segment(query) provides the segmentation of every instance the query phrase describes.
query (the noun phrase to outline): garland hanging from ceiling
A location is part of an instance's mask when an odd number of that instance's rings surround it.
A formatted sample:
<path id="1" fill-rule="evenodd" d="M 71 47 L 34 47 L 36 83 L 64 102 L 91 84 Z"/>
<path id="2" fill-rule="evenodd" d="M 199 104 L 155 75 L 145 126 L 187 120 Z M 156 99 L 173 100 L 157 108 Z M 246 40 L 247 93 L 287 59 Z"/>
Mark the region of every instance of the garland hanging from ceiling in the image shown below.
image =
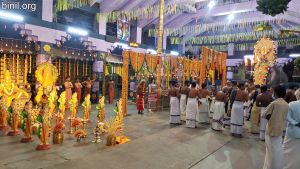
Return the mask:
<path id="1" fill-rule="evenodd" d="M 199 24 L 187 26 L 185 26 L 177 28 L 168 28 L 164 29 L 164 34 L 167 36 L 181 36 L 186 34 L 190 32 L 197 34 L 199 34 L 205 32 L 230 31 L 235 30 L 238 28 L 240 29 L 248 27 L 254 27 L 258 25 L 256 24 L 277 24 L 281 25 L 285 23 L 286 23 L 286 21 L 285 16 L 280 16 L 272 17 L 266 16 L 268 17 L 259 17 L 236 20 L 234 23 L 222 22 L 217 22 L 206 24 Z M 157 30 L 155 29 L 149 29 L 148 34 L 149 37 L 153 37 L 157 34 Z"/>
<path id="2" fill-rule="evenodd" d="M 194 37 L 188 40 L 185 40 L 186 43 L 191 44 L 203 45 L 214 44 L 218 44 L 236 42 L 240 42 L 241 40 L 246 41 L 251 41 L 258 40 L 263 37 L 266 36 L 271 37 L 278 38 L 278 34 L 274 31 L 262 31 L 258 32 L 249 32 L 233 34 L 229 34 L 217 36 L 206 36 Z M 183 38 L 177 37 L 170 37 L 171 44 L 179 44 L 183 43 Z M 283 35 L 286 37 L 282 37 L 280 38 L 285 38 L 293 36 L 294 35 Z"/>
<path id="3" fill-rule="evenodd" d="M 114 11 L 105 13 L 98 13 L 97 16 L 98 21 L 104 19 L 108 22 L 116 22 L 120 16 L 126 16 L 128 20 L 128 21 L 140 19 L 146 19 L 157 18 L 159 15 L 159 3 L 155 5 L 150 6 L 143 8 L 135 8 L 131 10 Z M 165 14 L 168 15 L 173 15 L 178 13 L 185 12 L 190 10 L 187 6 L 191 6 L 195 7 L 197 0 L 184 0 L 186 1 L 174 2 L 168 3 L 165 7 Z"/>
<path id="4" fill-rule="evenodd" d="M 90 0 L 56 0 L 55 8 L 55 12 L 59 12 L 69 10 L 74 8 L 78 8 L 89 5 L 90 4 Z"/>

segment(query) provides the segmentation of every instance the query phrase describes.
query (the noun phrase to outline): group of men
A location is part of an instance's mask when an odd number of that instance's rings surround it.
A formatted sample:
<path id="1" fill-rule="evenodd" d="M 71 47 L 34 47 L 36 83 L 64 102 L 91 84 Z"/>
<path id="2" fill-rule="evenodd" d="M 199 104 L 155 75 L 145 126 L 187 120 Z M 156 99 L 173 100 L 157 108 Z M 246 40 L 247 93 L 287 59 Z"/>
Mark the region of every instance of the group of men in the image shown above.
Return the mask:
<path id="1" fill-rule="evenodd" d="M 170 103 L 170 124 L 181 124 L 184 120 L 187 128 L 195 128 L 200 124 L 210 124 L 213 130 L 222 131 L 226 126 L 230 127 L 231 136 L 242 138 L 243 128 L 245 120 L 250 120 L 250 132 L 254 134 L 259 134 L 260 140 L 265 141 L 266 149 L 265 161 L 263 169 L 295 169 L 300 167 L 300 160 L 296 160 L 300 153 L 300 100 L 300 90 L 291 89 L 287 91 L 284 85 L 279 85 L 275 87 L 269 88 L 265 85 L 254 85 L 252 80 L 245 83 L 229 82 L 219 91 L 215 93 L 215 87 L 208 91 L 206 84 L 202 84 L 200 89 L 195 81 L 190 82 L 186 81 L 180 88 L 176 81 L 172 79 L 169 91 Z"/>

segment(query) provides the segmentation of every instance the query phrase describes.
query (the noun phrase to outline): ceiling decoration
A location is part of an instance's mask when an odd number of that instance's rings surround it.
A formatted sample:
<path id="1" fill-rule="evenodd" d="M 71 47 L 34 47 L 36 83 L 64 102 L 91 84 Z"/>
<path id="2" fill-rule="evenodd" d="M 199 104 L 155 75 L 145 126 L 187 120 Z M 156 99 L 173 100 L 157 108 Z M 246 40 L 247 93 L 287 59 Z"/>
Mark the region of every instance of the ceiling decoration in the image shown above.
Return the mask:
<path id="1" fill-rule="evenodd" d="M 233 22 L 229 22 L 225 21 L 209 23 L 205 24 L 206 23 L 200 23 L 177 28 L 165 28 L 164 32 L 166 36 L 180 36 L 190 32 L 198 33 L 199 34 L 207 31 L 211 32 L 224 31 L 228 31 L 234 29 L 241 28 L 245 28 L 251 26 L 256 26 L 257 24 L 266 23 L 270 23 L 281 24 L 286 22 L 286 20 L 284 16 L 272 17 L 267 17 L 262 17 L 246 18 L 238 20 L 236 20 Z M 153 37 L 157 34 L 157 33 L 156 29 L 149 29 L 148 36 Z"/>
<path id="2" fill-rule="evenodd" d="M 89 5 L 90 4 L 90 0 L 56 0 L 55 9 L 55 13 L 68 10 L 75 8 L 78 8 Z"/>

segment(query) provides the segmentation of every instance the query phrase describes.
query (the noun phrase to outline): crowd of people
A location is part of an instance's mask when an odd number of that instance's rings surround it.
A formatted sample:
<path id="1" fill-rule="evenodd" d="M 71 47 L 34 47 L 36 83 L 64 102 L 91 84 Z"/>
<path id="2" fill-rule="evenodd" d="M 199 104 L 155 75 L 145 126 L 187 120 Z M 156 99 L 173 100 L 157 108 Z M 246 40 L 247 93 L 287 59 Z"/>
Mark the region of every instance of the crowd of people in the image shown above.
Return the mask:
<path id="1" fill-rule="evenodd" d="M 250 80 L 245 83 L 237 83 L 236 81 L 228 82 L 220 91 L 216 91 L 215 85 L 209 90 L 205 84 L 198 85 L 196 81 L 186 81 L 183 85 L 179 86 L 176 80 L 171 80 L 171 86 L 168 93 L 170 100 L 170 124 L 179 125 L 185 122 L 186 128 L 195 128 L 201 125 L 210 125 L 213 131 L 222 131 L 229 126 L 232 137 L 242 138 L 245 121 L 249 121 L 251 133 L 259 135 L 260 140 L 265 142 L 266 150 L 264 165 L 263 169 L 296 169 L 300 167 L 300 162 L 297 158 L 300 154 L 300 89 L 293 85 L 288 91 L 284 85 L 280 85 L 273 87 L 269 87 L 266 85 L 256 85 Z"/>

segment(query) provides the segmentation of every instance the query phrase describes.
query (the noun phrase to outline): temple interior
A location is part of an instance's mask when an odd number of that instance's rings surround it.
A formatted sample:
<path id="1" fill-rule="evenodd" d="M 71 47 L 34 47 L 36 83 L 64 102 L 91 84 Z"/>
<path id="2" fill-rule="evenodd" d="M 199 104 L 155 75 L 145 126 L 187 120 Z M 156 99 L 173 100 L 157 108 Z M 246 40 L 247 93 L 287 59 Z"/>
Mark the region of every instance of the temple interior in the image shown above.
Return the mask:
<path id="1" fill-rule="evenodd" d="M 61 168 L 151 169 L 300 169 L 300 131 L 300 0 L 0 0 L 0 169 L 57 169 Z"/>

